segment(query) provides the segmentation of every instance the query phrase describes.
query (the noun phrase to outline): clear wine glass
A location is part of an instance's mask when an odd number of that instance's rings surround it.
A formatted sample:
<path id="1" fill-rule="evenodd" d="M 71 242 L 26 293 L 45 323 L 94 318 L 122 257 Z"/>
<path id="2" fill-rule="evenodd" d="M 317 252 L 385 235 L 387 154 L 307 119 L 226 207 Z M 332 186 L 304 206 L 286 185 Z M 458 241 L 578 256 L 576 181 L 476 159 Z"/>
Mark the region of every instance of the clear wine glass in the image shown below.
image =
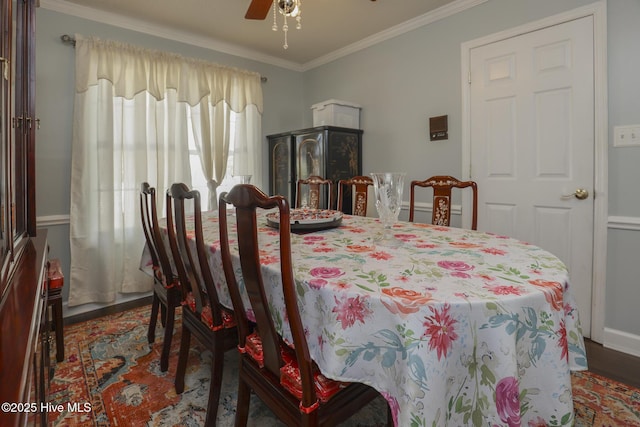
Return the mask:
<path id="1" fill-rule="evenodd" d="M 397 222 L 402 203 L 402 198 L 404 183 L 405 173 L 395 172 L 385 172 L 383 173 L 370 173 L 373 180 L 375 193 L 376 207 L 380 221 L 384 229 L 383 233 L 379 240 L 381 244 L 386 244 L 392 246 L 397 246 L 402 242 L 392 236 L 391 229 L 393 225 Z"/>
<path id="2" fill-rule="evenodd" d="M 253 175 L 234 175 L 233 178 L 237 183 L 238 184 L 250 184 L 250 183 L 252 176 Z"/>

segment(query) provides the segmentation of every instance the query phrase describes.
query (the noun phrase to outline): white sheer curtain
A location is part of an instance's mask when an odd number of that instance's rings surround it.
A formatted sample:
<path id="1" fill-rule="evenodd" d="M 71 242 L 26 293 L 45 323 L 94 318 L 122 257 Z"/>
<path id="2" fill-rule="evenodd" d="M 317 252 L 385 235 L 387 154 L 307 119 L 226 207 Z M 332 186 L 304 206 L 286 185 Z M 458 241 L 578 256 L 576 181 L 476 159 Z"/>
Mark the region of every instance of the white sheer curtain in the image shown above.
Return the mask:
<path id="1" fill-rule="evenodd" d="M 69 306 L 93 302 L 107 303 L 115 301 L 118 293 L 150 291 L 152 279 L 138 270 L 144 240 L 140 225 L 138 195 L 141 182 L 147 181 L 157 188 L 160 201 L 164 199 L 164 191 L 174 182 L 191 182 L 188 141 L 189 127 L 195 137 L 204 173 L 209 181 L 209 187 L 215 189 L 224 177 L 228 155 L 230 135 L 234 132 L 236 141 L 246 154 L 234 159 L 234 163 L 256 177 L 258 186 L 262 175 L 260 154 L 262 95 L 259 74 L 162 52 L 144 49 L 121 43 L 76 35 L 76 89 L 73 127 L 70 226 L 71 264 Z M 231 126 L 229 119 L 232 111 L 235 118 L 235 126 Z"/>
<path id="2" fill-rule="evenodd" d="M 234 140 L 233 153 L 233 175 L 252 175 L 252 184 L 261 187 L 262 171 L 261 148 L 260 143 L 261 135 L 261 116 L 256 105 L 247 105 L 242 113 L 235 113 L 226 102 L 221 102 L 214 106 L 205 101 L 191 109 L 191 116 L 194 123 L 193 134 L 203 172 L 208 184 L 209 194 L 209 209 L 217 208 L 217 201 L 216 192 L 225 177 L 225 173 L 228 169 L 227 160 L 229 159 L 230 141 Z"/>

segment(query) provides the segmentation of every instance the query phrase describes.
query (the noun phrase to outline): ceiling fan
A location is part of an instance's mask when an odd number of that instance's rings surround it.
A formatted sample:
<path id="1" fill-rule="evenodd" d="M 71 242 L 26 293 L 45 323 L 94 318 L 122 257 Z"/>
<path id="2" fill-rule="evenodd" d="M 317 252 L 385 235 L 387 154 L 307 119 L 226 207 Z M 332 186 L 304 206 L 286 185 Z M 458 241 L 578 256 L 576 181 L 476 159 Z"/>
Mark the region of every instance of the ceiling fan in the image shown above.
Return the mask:
<path id="1" fill-rule="evenodd" d="M 284 13 L 288 13 L 292 12 L 295 6 L 295 2 L 292 0 L 252 0 L 249 6 L 245 15 L 245 19 L 265 20 L 273 1 L 277 1 L 278 8 Z M 370 0 L 375 1 L 377 0 Z"/>
<path id="2" fill-rule="evenodd" d="M 263 20 L 265 19 L 274 0 L 252 0 L 247 11 L 245 15 L 245 19 L 250 19 Z M 282 4 L 286 2 L 283 0 L 275 0 Z"/>
<path id="3" fill-rule="evenodd" d="M 264 20 L 270 8 L 273 4 L 273 24 L 271 28 L 273 31 L 277 31 L 278 27 L 276 18 L 277 10 L 283 15 L 283 24 L 282 29 L 284 33 L 284 49 L 288 49 L 288 33 L 289 27 L 287 23 L 287 18 L 295 19 L 296 23 L 294 27 L 298 30 L 302 28 L 301 23 L 301 0 L 252 0 L 245 15 L 245 19 Z"/>

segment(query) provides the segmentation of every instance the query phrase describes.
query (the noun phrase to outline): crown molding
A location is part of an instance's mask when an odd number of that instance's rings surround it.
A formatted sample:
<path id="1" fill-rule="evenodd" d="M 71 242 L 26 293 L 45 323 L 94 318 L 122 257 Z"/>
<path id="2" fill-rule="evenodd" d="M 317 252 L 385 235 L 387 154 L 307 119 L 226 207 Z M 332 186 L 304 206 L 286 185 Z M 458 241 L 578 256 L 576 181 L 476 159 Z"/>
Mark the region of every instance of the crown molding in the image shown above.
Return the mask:
<path id="1" fill-rule="evenodd" d="M 144 21 L 71 3 L 64 0 L 40 0 L 40 7 L 49 10 L 130 30 L 200 47 L 276 66 L 294 71 L 303 72 L 314 68 L 382 42 L 486 2 L 489 0 L 458 0 L 381 32 L 323 56 L 303 64 L 288 61 L 245 48 L 213 38 L 198 36 L 187 32 L 171 29 Z"/>
<path id="2" fill-rule="evenodd" d="M 306 71 L 328 63 L 348 55 L 401 35 L 421 27 L 440 20 L 468 9 L 489 1 L 487 0 L 457 0 L 427 13 L 411 19 L 388 29 L 368 37 L 325 55 L 302 65 L 302 71 Z"/>
<path id="3" fill-rule="evenodd" d="M 240 57 L 296 71 L 303 71 L 300 64 L 271 56 L 212 38 L 199 36 L 188 32 L 171 29 L 142 20 L 136 19 L 75 4 L 62 0 L 40 0 L 40 7 L 49 10 L 134 31 L 199 47 Z"/>

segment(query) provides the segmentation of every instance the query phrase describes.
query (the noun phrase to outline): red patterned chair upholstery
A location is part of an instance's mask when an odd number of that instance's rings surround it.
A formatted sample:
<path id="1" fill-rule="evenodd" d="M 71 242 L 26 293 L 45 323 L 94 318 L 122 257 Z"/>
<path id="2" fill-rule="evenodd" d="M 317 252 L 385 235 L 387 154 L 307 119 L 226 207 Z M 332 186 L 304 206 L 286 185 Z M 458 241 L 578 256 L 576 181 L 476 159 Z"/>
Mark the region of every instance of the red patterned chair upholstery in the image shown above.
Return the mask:
<path id="1" fill-rule="evenodd" d="M 51 307 L 52 323 L 55 331 L 56 351 L 56 361 L 61 363 L 64 359 L 64 338 L 63 323 L 62 300 L 62 290 L 64 283 L 64 278 L 59 258 L 55 258 L 48 261 L 48 287 L 47 306 Z"/>

